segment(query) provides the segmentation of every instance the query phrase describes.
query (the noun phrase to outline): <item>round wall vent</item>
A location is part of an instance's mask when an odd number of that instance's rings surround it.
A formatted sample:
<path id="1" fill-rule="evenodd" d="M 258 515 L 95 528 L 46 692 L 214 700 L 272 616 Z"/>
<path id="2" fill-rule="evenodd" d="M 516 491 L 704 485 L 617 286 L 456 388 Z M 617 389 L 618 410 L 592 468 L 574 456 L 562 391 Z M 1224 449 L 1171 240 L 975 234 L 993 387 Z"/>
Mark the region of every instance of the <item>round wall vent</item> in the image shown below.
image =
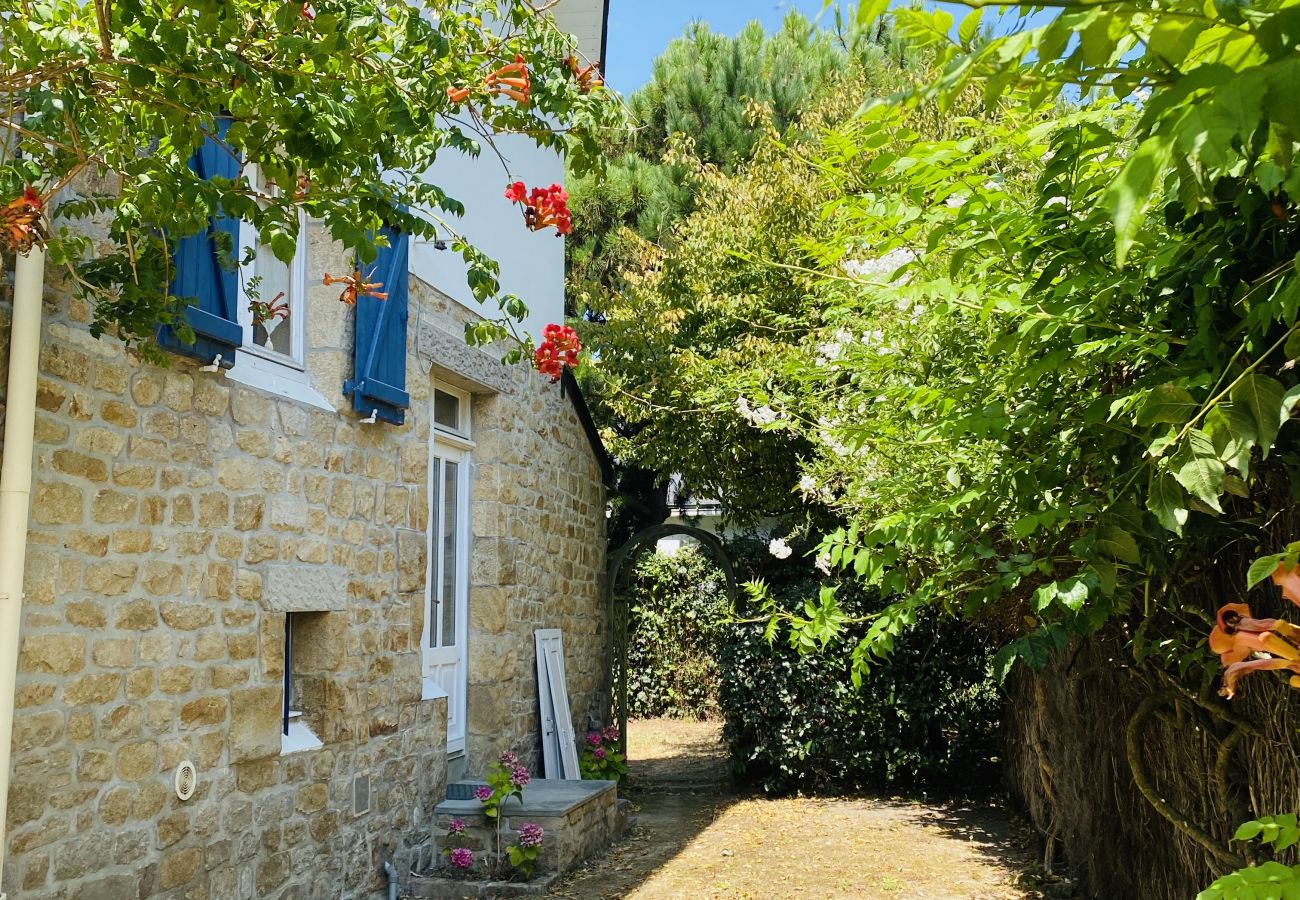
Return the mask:
<path id="1" fill-rule="evenodd" d="M 190 760 L 185 760 L 178 764 L 175 774 L 175 791 L 178 798 L 183 801 L 187 801 L 193 796 L 197 786 L 197 771 L 195 765 Z"/>

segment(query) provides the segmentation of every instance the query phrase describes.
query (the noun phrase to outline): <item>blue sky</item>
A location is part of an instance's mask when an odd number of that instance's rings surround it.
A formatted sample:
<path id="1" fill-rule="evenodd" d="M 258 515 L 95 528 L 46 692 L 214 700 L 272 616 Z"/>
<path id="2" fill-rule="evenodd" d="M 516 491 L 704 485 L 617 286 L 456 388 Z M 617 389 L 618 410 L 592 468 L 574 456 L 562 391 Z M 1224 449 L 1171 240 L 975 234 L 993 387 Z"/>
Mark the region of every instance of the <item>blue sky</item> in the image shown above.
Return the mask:
<path id="1" fill-rule="evenodd" d="M 606 70 L 606 79 L 610 86 L 627 95 L 649 80 L 652 62 L 663 50 L 672 38 L 679 36 L 690 22 L 697 19 L 707 22 L 714 31 L 734 36 L 749 20 L 758 19 L 769 32 L 775 30 L 788 12 L 794 8 L 813 20 L 823 12 L 823 0 L 709 0 L 702 2 L 687 0 L 610 0 Z M 1004 26 L 995 29 L 1000 33 L 1021 22 L 1015 14 L 1008 14 L 1005 19 L 998 19 L 992 10 L 986 10 L 984 22 L 996 22 Z M 954 27 L 969 10 L 955 3 L 937 4 L 954 15 Z M 1028 18 L 1028 23 L 1041 24 L 1051 16 L 1041 12 Z M 825 12 L 826 24 L 833 24 L 833 9 Z"/>
<path id="2" fill-rule="evenodd" d="M 653 59 L 659 55 L 673 37 L 679 36 L 688 23 L 696 19 L 705 20 L 713 30 L 734 35 L 750 20 L 759 19 L 769 31 L 776 29 L 789 9 L 797 9 L 812 18 L 822 10 L 822 0 L 710 0 L 704 3 L 687 0 L 610 0 L 606 73 L 608 83 L 619 92 L 630 93 L 649 79 Z"/>

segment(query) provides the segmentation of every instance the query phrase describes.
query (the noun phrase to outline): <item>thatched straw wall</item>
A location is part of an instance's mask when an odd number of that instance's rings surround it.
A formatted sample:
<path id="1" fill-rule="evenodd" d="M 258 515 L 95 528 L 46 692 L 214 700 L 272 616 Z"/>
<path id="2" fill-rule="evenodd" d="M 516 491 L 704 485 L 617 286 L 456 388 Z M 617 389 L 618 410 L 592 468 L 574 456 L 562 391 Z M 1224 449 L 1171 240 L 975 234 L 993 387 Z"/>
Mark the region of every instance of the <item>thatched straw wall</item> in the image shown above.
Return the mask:
<path id="1" fill-rule="evenodd" d="M 1110 900 L 1190 900 L 1216 876 L 1242 862 L 1249 848 L 1229 840 L 1238 823 L 1251 817 L 1300 810 L 1300 694 L 1269 674 L 1248 679 L 1231 705 L 1215 697 L 1213 682 L 1200 692 L 1189 692 L 1151 666 L 1135 666 L 1129 642 L 1119 633 L 1092 639 L 1069 649 L 1039 673 L 1022 668 L 1009 680 L 1008 745 L 1007 763 L 1010 785 L 1023 801 L 1034 824 L 1051 840 L 1058 869 L 1068 864 L 1080 877 L 1088 896 Z M 1138 788 L 1139 779 L 1147 782 L 1150 799 Z"/>

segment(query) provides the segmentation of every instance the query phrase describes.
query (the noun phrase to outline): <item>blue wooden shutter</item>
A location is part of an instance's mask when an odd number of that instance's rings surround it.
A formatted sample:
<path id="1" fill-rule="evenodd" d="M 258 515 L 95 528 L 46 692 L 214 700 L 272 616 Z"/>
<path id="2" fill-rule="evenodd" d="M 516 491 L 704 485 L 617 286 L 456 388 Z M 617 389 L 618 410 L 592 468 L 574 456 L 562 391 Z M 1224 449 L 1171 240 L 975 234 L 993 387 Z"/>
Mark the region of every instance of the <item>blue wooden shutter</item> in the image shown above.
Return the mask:
<path id="1" fill-rule="evenodd" d="M 230 216 L 218 215 L 211 217 L 207 231 L 179 240 L 174 256 L 175 274 L 170 290 L 174 296 L 194 298 L 194 302 L 184 310 L 185 315 L 196 336 L 194 344 L 183 344 L 173 328 L 164 325 L 159 331 L 157 342 L 166 349 L 210 363 L 220 354 L 223 369 L 234 366 L 236 349 L 243 344 L 243 329 L 238 316 L 239 293 L 238 272 L 232 267 L 238 255 L 239 220 Z M 190 159 L 190 167 L 203 179 L 219 176 L 235 179 L 240 171 L 240 161 L 222 141 L 230 121 L 223 118 L 218 121 L 218 135 L 209 137 Z M 227 234 L 235 257 L 223 260 L 215 236 L 219 233 Z"/>
<path id="2" fill-rule="evenodd" d="M 405 389 L 406 371 L 408 307 L 408 265 L 409 235 L 392 226 L 385 226 L 382 232 L 387 238 L 389 246 L 379 246 L 375 262 L 361 267 L 366 281 L 382 283 L 377 290 L 387 294 L 385 301 L 374 297 L 358 297 L 356 308 L 355 371 L 354 378 L 344 382 L 343 392 L 352 396 L 354 410 L 368 418 L 373 411 L 381 421 L 403 425 L 405 412 L 409 405 L 409 396 Z"/>

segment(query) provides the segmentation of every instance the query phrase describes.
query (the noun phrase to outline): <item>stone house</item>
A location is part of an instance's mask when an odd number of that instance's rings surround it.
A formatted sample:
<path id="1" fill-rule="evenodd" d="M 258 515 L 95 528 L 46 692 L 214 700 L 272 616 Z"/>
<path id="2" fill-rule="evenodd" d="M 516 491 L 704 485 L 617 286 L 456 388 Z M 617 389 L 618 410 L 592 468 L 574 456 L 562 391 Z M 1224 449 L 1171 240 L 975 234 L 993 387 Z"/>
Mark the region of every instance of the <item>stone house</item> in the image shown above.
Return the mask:
<path id="1" fill-rule="evenodd" d="M 167 368 L 148 364 L 88 332 L 90 310 L 49 267 L 44 308 L 32 498 L 2 891 L 22 900 L 117 900 L 121 898 L 329 898 L 374 896 L 383 889 L 382 859 L 409 860 L 430 838 L 432 815 L 450 777 L 482 773 L 488 760 L 509 747 L 540 769 L 534 629 L 563 629 L 570 702 L 578 732 L 606 711 L 605 490 L 609 464 L 574 383 L 558 384 L 465 345 L 462 326 L 479 315 L 448 253 L 397 236 L 378 262 L 391 288 L 386 306 L 364 297 L 353 311 L 318 274 L 350 270 L 351 253 L 308 221 L 291 267 L 258 257 L 262 281 L 286 292 L 293 314 L 266 327 L 250 322 L 233 273 L 182 268 L 201 280 L 197 345 L 179 346 Z M 500 197 L 501 173 L 490 160 L 449 159 L 439 176 L 456 183 L 470 213 L 463 230 L 492 254 L 494 232 L 531 239 L 527 255 L 503 262 L 503 287 L 529 299 L 532 329 L 563 318 L 563 241 L 520 233 L 519 213 Z M 555 14 L 600 59 L 605 10 L 597 0 L 564 0 Z M 522 143 L 502 149 L 529 183 L 563 180 L 562 160 Z"/>

